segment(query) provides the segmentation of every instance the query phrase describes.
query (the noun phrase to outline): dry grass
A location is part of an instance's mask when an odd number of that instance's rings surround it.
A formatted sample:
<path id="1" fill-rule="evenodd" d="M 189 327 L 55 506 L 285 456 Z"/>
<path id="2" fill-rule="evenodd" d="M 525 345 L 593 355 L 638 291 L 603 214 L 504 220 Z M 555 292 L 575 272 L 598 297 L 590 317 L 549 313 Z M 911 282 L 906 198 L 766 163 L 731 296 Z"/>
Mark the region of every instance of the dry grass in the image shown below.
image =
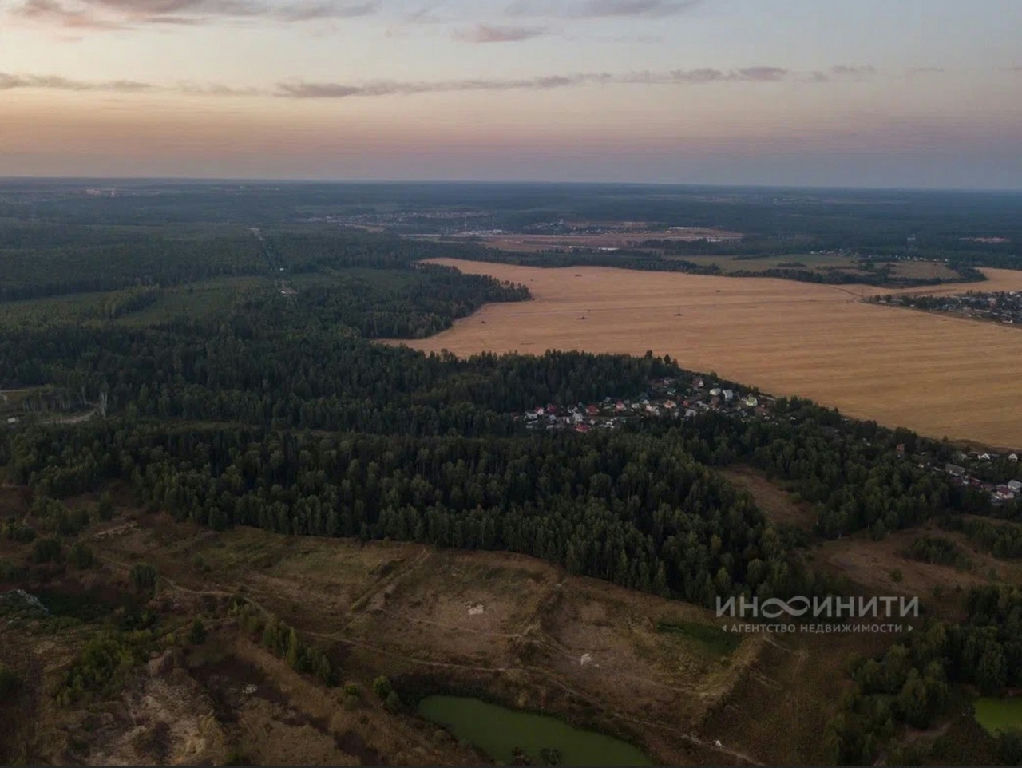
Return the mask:
<path id="1" fill-rule="evenodd" d="M 769 480 L 761 470 L 743 465 L 735 465 L 717 470 L 736 486 L 748 491 L 753 497 L 757 505 L 771 522 L 777 524 L 790 525 L 810 532 L 813 528 L 817 519 L 810 504 L 802 500 L 797 500 L 777 483 Z"/>
<path id="2" fill-rule="evenodd" d="M 545 711 L 632 741 L 669 764 L 742 762 L 741 756 L 715 748 L 698 734 L 699 724 L 756 660 L 762 644 L 753 637 L 724 652 L 698 637 L 660 630 L 661 624 L 716 627 L 712 611 L 628 590 L 594 579 L 575 577 L 538 559 L 510 553 L 439 550 L 412 543 L 372 542 L 286 536 L 242 528 L 219 534 L 158 516 L 144 516 L 136 525 L 110 525 L 118 534 L 90 539 L 102 562 L 126 572 L 127 564 L 144 557 L 162 575 L 161 595 L 176 602 L 240 593 L 294 627 L 339 660 L 342 678 L 359 682 L 367 692 L 375 676 L 386 673 L 401 690 L 409 680 L 427 681 L 432 689 L 474 692 L 519 708 Z M 437 764 L 465 761 L 457 745 L 438 742 L 431 726 L 422 738 L 415 733 L 425 723 L 407 714 L 389 716 L 368 693 L 366 707 L 334 716 L 345 720 L 335 728 L 352 732 L 386 761 Z M 282 720 L 271 708 L 251 712 L 231 704 L 245 737 L 242 742 L 267 762 L 308 762 L 321 756 L 318 735 L 303 753 L 274 751 L 295 745 L 295 733 L 281 726 L 269 741 L 256 738 L 250 728 Z M 327 717 L 326 712 L 313 707 L 312 685 L 286 672 L 276 660 L 247 658 L 269 676 L 291 706 L 302 713 L 300 727 Z M 236 693 L 248 681 L 231 672 L 228 688 Z M 412 754 L 409 744 L 429 749 L 429 755 Z"/>
<path id="3" fill-rule="evenodd" d="M 976 547 L 964 534 L 943 530 L 931 522 L 921 527 L 895 532 L 878 541 L 873 540 L 864 533 L 824 542 L 813 549 L 815 566 L 823 570 L 839 573 L 872 594 L 898 594 L 920 597 L 936 614 L 960 619 L 965 613 L 961 598 L 967 589 L 993 583 L 1019 584 L 1022 573 L 1022 568 L 1017 561 L 997 559 Z M 952 541 L 968 558 L 970 563 L 967 569 L 918 561 L 907 556 L 906 552 L 916 539 L 924 536 L 942 538 Z M 933 600 L 936 589 L 942 596 Z"/>
<path id="4" fill-rule="evenodd" d="M 879 291 L 871 286 L 812 284 L 765 278 L 735 278 L 583 267 L 548 269 L 441 259 L 467 273 L 486 274 L 528 285 L 535 299 L 528 303 L 489 305 L 442 334 L 408 343 L 419 350 L 447 349 L 462 356 L 481 351 L 540 353 L 548 349 L 582 349 L 595 352 L 671 354 L 685 368 L 716 373 L 778 395 L 801 395 L 838 408 L 849 415 L 913 429 L 927 435 L 979 441 L 998 446 L 1016 447 L 1022 444 L 1022 409 L 1016 406 L 1022 391 L 1022 336 L 1017 329 L 860 302 L 859 298 Z M 1017 290 L 1022 288 L 1022 272 L 985 269 L 989 282 L 909 291 L 931 293 L 970 290 Z"/>

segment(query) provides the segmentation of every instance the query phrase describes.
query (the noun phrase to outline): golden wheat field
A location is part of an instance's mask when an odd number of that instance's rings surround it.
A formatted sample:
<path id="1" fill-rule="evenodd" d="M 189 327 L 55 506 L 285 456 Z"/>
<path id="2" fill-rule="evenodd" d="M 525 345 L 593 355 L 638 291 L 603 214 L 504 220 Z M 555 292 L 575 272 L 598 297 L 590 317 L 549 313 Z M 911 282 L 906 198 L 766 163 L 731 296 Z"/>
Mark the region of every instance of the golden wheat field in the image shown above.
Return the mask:
<path id="1" fill-rule="evenodd" d="M 762 278 L 736 278 L 600 268 L 539 268 L 454 260 L 437 260 L 466 272 L 527 284 L 534 298 L 531 302 L 488 305 L 437 336 L 406 343 L 419 350 L 448 350 L 462 356 L 481 351 L 541 353 L 549 349 L 577 349 L 595 352 L 668 354 L 686 368 L 715 373 L 777 395 L 798 395 L 889 426 L 904 426 L 931 436 L 970 440 L 1003 447 L 1022 447 L 1022 329 L 862 302 L 859 297 L 882 291 L 868 285 L 835 286 Z M 984 270 L 990 282 L 941 290 L 1022 290 L 1022 271 Z"/>

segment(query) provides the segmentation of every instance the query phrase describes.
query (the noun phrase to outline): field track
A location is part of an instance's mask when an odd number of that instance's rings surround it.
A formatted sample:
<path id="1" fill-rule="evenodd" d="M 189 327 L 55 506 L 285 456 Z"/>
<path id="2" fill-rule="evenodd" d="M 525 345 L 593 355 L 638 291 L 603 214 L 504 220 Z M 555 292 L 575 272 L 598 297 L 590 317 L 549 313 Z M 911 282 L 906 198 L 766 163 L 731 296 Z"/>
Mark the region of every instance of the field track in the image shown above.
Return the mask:
<path id="1" fill-rule="evenodd" d="M 801 395 L 860 418 L 873 419 L 888 426 L 905 426 L 929 436 L 971 440 L 1001 447 L 1022 448 L 1022 329 L 861 302 L 861 296 L 890 291 L 862 285 L 824 285 L 765 278 L 736 278 L 586 267 L 542 268 L 444 259 L 436 261 L 473 274 L 487 274 L 527 285 L 535 299 L 527 303 L 490 304 L 436 336 L 404 343 L 421 350 L 448 350 L 462 356 L 481 351 L 539 353 L 549 349 L 580 349 L 594 352 L 671 354 L 684 368 L 715 373 L 778 395 Z M 987 269 L 988 282 L 908 291 L 930 293 L 976 290 L 1022 290 L 1022 271 Z"/>

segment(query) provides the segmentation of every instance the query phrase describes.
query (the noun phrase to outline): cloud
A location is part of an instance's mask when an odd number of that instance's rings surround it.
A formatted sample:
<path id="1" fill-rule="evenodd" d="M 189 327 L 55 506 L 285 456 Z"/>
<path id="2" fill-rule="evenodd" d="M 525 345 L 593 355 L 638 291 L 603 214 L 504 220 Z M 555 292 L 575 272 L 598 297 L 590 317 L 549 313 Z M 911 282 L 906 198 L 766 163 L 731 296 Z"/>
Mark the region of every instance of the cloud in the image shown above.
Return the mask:
<path id="1" fill-rule="evenodd" d="M 876 74 L 876 69 L 871 65 L 836 65 L 830 68 L 830 74 L 840 77 L 867 77 Z"/>
<path id="2" fill-rule="evenodd" d="M 176 93 L 188 95 L 215 96 L 247 96 L 268 95 L 268 91 L 252 88 L 237 88 L 215 83 L 201 84 L 189 82 L 183 82 L 172 85 L 159 85 L 145 82 L 126 80 L 86 81 L 51 75 L 22 75 L 0 72 L 0 91 L 6 91 L 23 89 L 52 90 L 74 92 L 102 92 L 120 94 L 159 93 Z"/>
<path id="3" fill-rule="evenodd" d="M 136 93 L 157 90 L 153 85 L 146 83 L 126 80 L 104 81 L 80 81 L 57 76 L 23 75 L 16 75 L 0 72 L 0 91 L 20 89 L 41 89 L 71 91 L 101 91 L 121 93 Z"/>
<path id="4" fill-rule="evenodd" d="M 0 74 L 0 91 L 32 88 L 71 91 L 87 91 L 119 93 L 170 93 L 215 97 L 237 97 L 266 96 L 296 99 L 337 99 L 461 92 L 501 92 L 515 90 L 542 91 L 591 85 L 693 86 L 726 83 L 743 83 L 814 82 L 821 78 L 828 79 L 823 72 L 807 73 L 770 66 L 755 66 L 728 70 L 712 68 L 661 70 L 644 70 L 620 73 L 587 72 L 519 78 L 485 78 L 438 81 L 379 81 L 364 83 L 289 81 L 279 83 L 273 88 L 240 88 L 214 83 L 179 82 L 169 86 L 126 80 L 96 81 L 81 81 L 57 76 Z"/>
<path id="5" fill-rule="evenodd" d="M 314 20 L 352 18 L 374 14 L 380 9 L 378 0 L 354 4 L 337 0 L 305 0 L 283 5 L 261 0 L 79 0 L 73 5 L 66 5 L 60 0 L 26 0 L 12 10 L 13 14 L 32 20 L 76 29 L 120 29 L 147 24 L 192 25 L 207 23 L 214 18 L 262 18 L 284 22 L 302 22 Z"/>
<path id="6" fill-rule="evenodd" d="M 683 13 L 698 4 L 701 0 L 583 0 L 569 4 L 555 4 L 548 1 L 542 2 L 538 0 L 516 0 L 505 10 L 509 16 L 548 16 L 572 18 L 637 17 L 648 17 L 659 18 Z"/>
<path id="7" fill-rule="evenodd" d="M 344 83 L 313 83 L 301 81 L 279 84 L 276 93 L 280 96 L 292 98 L 343 98 L 452 92 L 530 90 L 546 90 L 576 86 L 602 84 L 689 85 L 726 82 L 776 82 L 786 79 L 790 73 L 787 69 L 775 67 L 751 67 L 742 69 L 725 71 L 709 68 L 687 70 L 645 71 L 618 74 L 606 73 L 579 73 L 518 79 L 472 79 L 445 81 L 382 81 L 360 85 Z"/>
<path id="8" fill-rule="evenodd" d="M 124 28 L 123 24 L 95 17 L 89 10 L 70 10 L 55 0 L 27 0 L 24 4 L 11 10 L 13 14 L 30 20 L 71 29 L 86 29 L 109 30 Z"/>
<path id="9" fill-rule="evenodd" d="M 286 21 L 305 21 L 319 19 L 333 19 L 356 18 L 375 14 L 379 9 L 379 4 L 375 2 L 367 2 L 355 5 L 346 5 L 327 2 L 321 3 L 301 3 L 285 7 L 278 12 L 277 17 Z"/>
<path id="10" fill-rule="evenodd" d="M 682 13 L 697 4 L 698 0 L 686 0 L 671 2 L 663 0 L 588 0 L 579 6 L 572 15 L 583 17 L 634 16 L 643 16 L 662 17 Z"/>
<path id="11" fill-rule="evenodd" d="M 482 24 L 478 24 L 470 29 L 464 30 L 456 30 L 451 34 L 454 38 L 463 42 L 480 43 L 515 42 L 529 39 L 545 34 L 544 28 L 509 26 L 494 26 Z"/>

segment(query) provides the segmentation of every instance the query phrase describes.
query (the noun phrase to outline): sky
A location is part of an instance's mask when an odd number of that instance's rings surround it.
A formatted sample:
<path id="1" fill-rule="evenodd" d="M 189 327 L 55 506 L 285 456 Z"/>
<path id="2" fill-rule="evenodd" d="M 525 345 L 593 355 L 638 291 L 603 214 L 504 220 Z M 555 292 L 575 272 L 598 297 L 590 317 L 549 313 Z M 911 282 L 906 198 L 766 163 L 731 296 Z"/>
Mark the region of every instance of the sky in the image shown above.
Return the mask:
<path id="1" fill-rule="evenodd" d="M 0 0 L 0 175 L 385 180 L 521 180 L 894 187 L 1022 188 L 1022 0 L 380 0 Z"/>

